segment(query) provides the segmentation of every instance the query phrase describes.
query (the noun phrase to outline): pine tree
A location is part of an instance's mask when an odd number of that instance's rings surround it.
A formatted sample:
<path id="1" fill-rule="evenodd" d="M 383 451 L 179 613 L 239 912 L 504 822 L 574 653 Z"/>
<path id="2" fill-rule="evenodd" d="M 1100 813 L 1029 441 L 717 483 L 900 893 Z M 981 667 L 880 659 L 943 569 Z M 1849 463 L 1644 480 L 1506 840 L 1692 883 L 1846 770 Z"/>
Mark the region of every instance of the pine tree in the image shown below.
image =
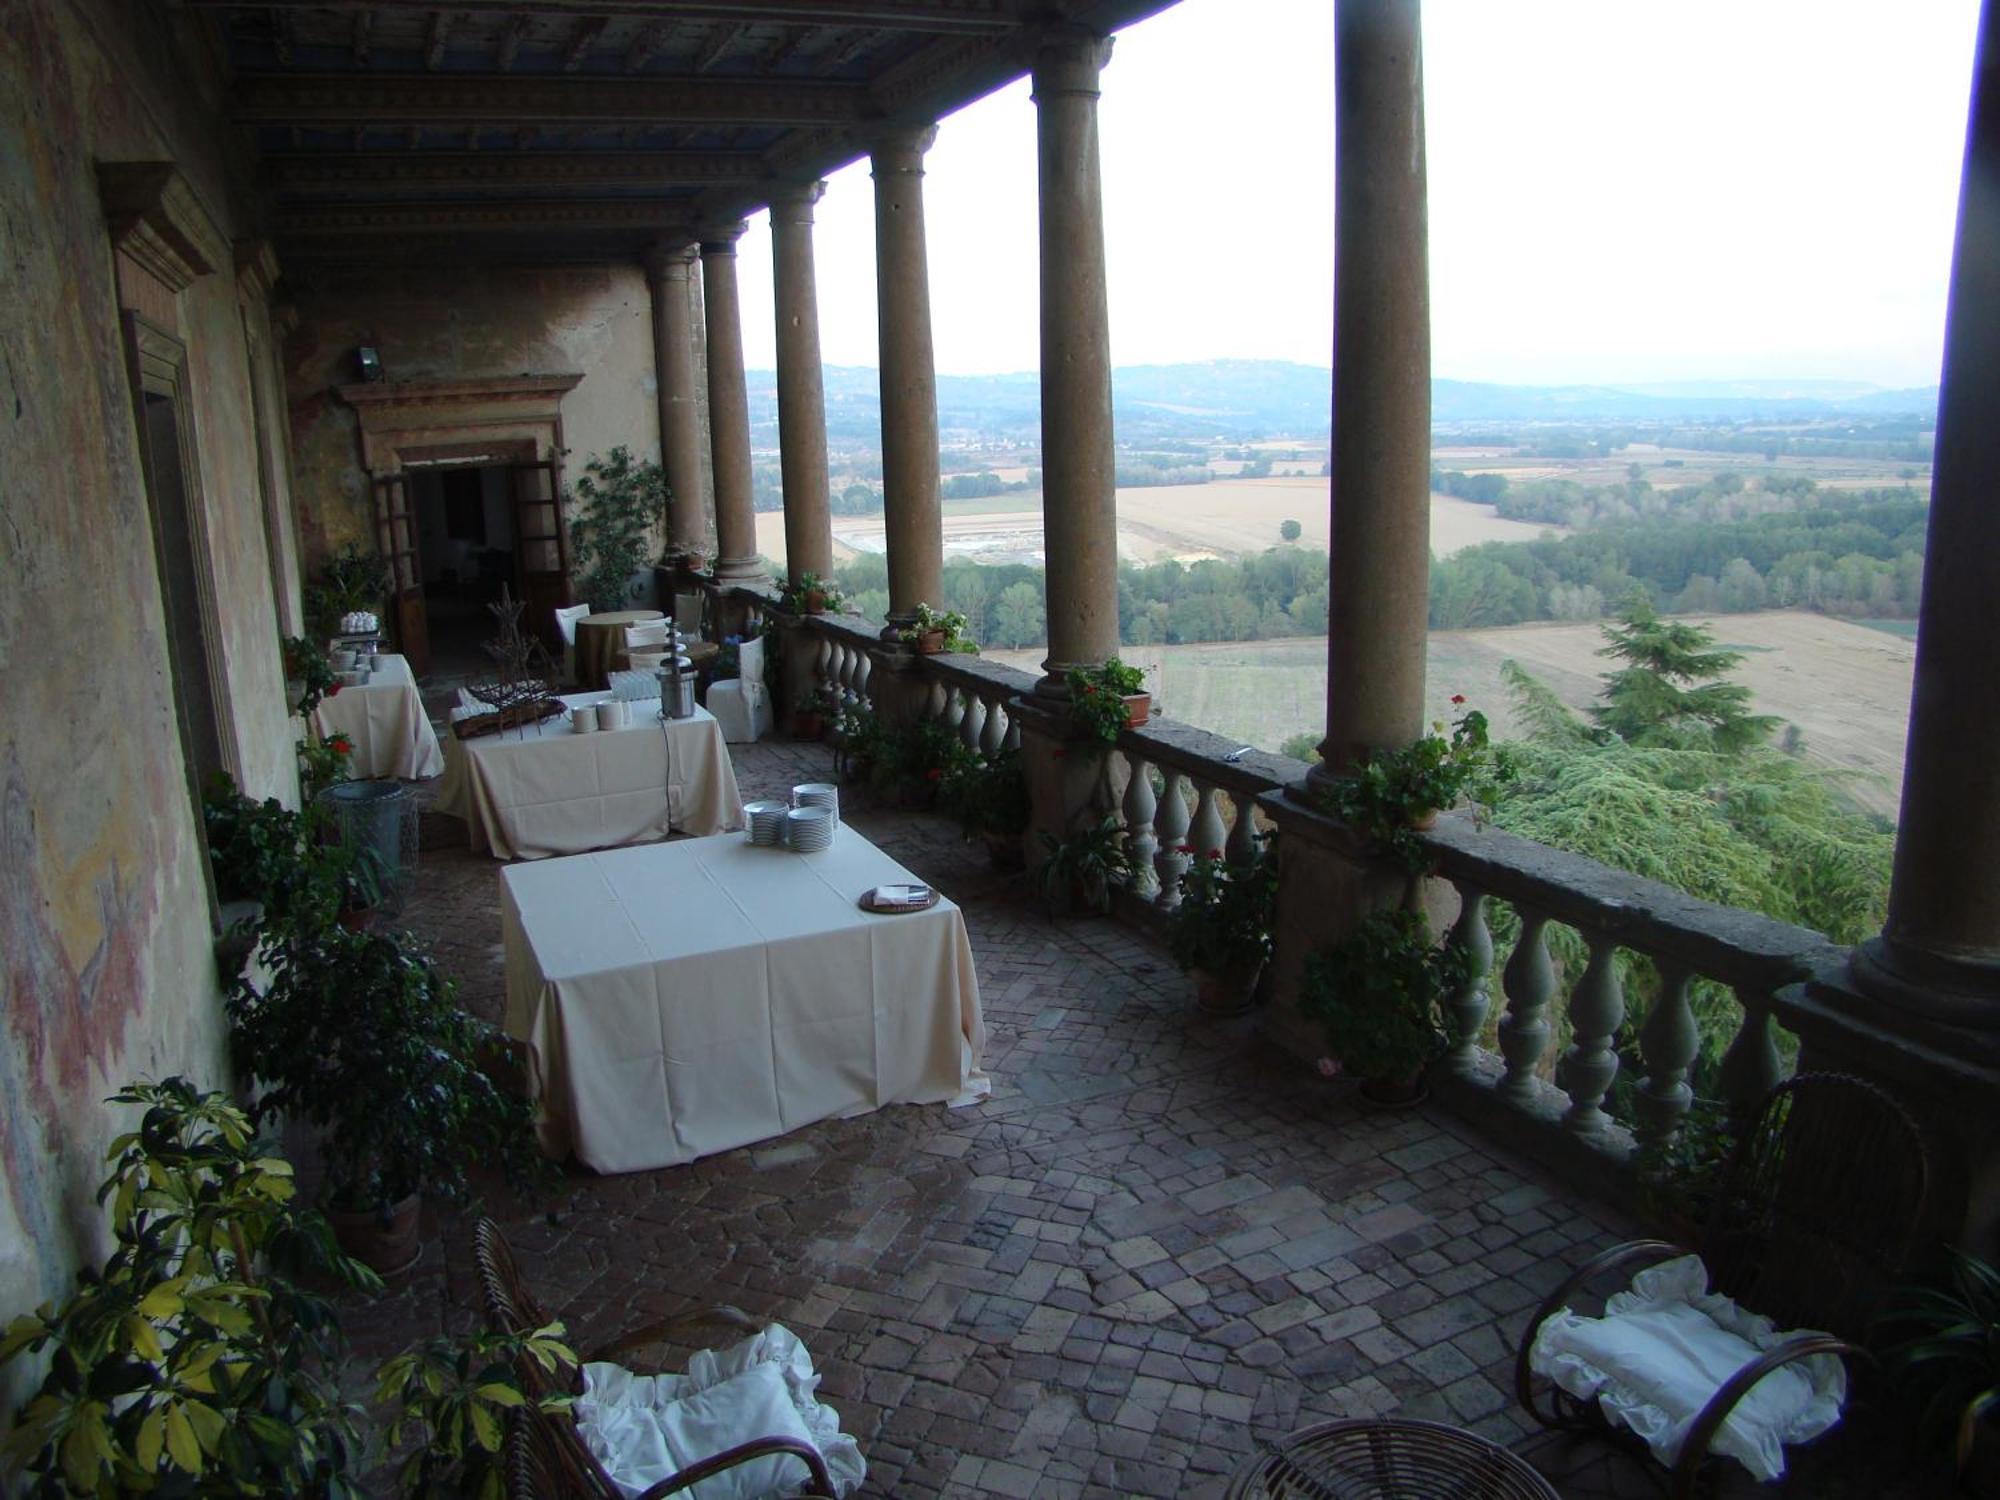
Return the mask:
<path id="1" fill-rule="evenodd" d="M 1723 754 L 1739 754 L 1766 741 L 1780 722 L 1774 717 L 1749 712 L 1749 690 L 1740 684 L 1717 680 L 1742 662 L 1741 653 L 1717 648 L 1711 633 L 1699 625 L 1659 618 L 1648 600 L 1633 598 L 1619 615 L 1619 625 L 1604 628 L 1608 643 L 1598 654 L 1622 659 L 1628 665 L 1607 677 L 1601 703 L 1590 708 L 1597 725 L 1633 745 L 1661 747 L 1707 747 Z"/>

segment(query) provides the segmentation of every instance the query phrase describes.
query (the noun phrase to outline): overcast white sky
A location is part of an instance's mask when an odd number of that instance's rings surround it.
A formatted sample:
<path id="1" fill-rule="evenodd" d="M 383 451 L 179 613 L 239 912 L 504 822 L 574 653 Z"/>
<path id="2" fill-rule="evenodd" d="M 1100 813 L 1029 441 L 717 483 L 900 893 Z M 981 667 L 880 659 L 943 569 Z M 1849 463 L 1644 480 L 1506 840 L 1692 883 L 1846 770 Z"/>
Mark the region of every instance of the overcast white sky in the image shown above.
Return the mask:
<path id="1" fill-rule="evenodd" d="M 1435 374 L 1444 377 L 1526 383 L 1821 377 L 1917 386 L 1937 379 L 1977 0 L 1427 0 L 1424 11 Z M 1119 365 L 1229 357 L 1330 360 L 1332 0 L 1184 0 L 1119 35 L 1100 107 L 1114 358 Z M 938 368 L 951 374 L 1027 370 L 1037 367 L 1035 119 L 1025 80 L 945 120 L 927 164 L 926 205 Z M 831 178 L 816 228 L 823 352 L 829 364 L 876 363 L 872 188 L 865 161 Z M 773 365 L 769 227 L 759 215 L 741 247 L 746 349 L 753 368 Z"/>

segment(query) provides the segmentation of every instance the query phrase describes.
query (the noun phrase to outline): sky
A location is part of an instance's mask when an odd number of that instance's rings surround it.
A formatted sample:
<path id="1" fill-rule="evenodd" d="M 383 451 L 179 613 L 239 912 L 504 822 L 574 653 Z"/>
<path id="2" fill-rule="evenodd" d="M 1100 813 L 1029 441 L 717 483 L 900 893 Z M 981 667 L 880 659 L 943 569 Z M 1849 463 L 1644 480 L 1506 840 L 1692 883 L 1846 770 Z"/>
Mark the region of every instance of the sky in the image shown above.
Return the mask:
<path id="1" fill-rule="evenodd" d="M 1911 387 L 1937 381 L 1976 19 L 1975 0 L 1427 0 L 1424 24 L 1434 374 L 1438 377 L 1533 384 L 1817 378 Z M 1118 34 L 1099 105 L 1113 355 L 1117 365 L 1241 358 L 1331 360 L 1332 154 L 1332 0 L 1186 0 Z M 1039 362 L 1034 108 L 1025 79 L 944 120 L 926 164 L 925 197 L 936 357 L 941 373 L 1032 371 Z M 865 159 L 830 178 L 814 232 L 824 360 L 871 367 L 877 360 L 872 188 Z M 754 369 L 774 364 L 768 221 L 759 214 L 740 248 L 746 354 Z"/>

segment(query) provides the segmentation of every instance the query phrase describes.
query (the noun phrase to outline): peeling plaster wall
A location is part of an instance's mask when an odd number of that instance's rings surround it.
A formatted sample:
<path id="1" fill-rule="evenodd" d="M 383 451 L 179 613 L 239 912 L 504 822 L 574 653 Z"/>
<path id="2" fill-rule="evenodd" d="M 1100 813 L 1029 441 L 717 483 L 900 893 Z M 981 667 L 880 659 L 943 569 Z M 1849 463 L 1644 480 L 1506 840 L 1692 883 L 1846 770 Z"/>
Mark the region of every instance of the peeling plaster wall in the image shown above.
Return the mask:
<path id="1" fill-rule="evenodd" d="M 122 348 L 114 265 L 95 174 L 96 160 L 176 160 L 225 243 L 248 234 L 216 110 L 220 81 L 199 22 L 144 0 L 0 0 L 0 504 L 0 987 L 0 1317 L 63 1293 L 77 1264 L 101 1254 L 103 1214 L 92 1198 L 107 1142 L 130 1118 L 100 1101 L 128 1079 L 183 1073 L 210 1087 L 228 1083 L 199 829 L 190 803 L 171 696 L 162 600 Z M 189 352 L 188 381 L 235 754 L 253 794 L 297 795 L 285 712 L 236 273 L 226 264 L 184 290 L 171 308 Z M 19 1393 L 0 1383 L 0 1406 L 10 1412 Z"/>
<path id="2" fill-rule="evenodd" d="M 285 347 L 298 527 L 307 573 L 347 541 L 374 550 L 368 478 L 362 465 L 356 415 L 335 390 L 358 379 L 353 353 L 361 344 L 375 346 L 390 381 L 494 378 L 530 374 L 581 373 L 586 378 L 561 401 L 566 480 L 580 474 L 587 459 L 622 444 L 642 459 L 658 460 L 659 443 L 650 300 L 644 272 L 636 266 L 587 268 L 475 268 L 326 272 L 288 281 L 301 320 Z"/>

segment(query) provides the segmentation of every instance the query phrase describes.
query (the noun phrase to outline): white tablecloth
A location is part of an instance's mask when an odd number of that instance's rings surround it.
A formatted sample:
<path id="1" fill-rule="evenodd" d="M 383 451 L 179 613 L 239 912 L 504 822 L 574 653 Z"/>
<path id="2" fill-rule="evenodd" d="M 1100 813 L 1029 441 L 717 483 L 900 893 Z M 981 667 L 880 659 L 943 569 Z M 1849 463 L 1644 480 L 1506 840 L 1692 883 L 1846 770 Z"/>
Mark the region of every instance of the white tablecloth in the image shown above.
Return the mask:
<path id="1" fill-rule="evenodd" d="M 660 840 L 673 828 L 701 836 L 744 827 L 741 801 L 728 752 L 715 719 L 700 708 L 692 718 L 661 723 L 658 699 L 630 702 L 631 723 L 622 730 L 575 733 L 567 712 L 537 725 L 450 743 L 438 809 L 466 820 L 473 850 L 491 849 L 498 858 L 535 859 Z M 567 708 L 604 701 L 608 692 L 569 695 L 560 700 Z M 454 710 L 454 721 L 469 711 Z"/>
<path id="2" fill-rule="evenodd" d="M 439 743 L 426 715 L 412 675 L 403 655 L 379 654 L 376 669 L 367 686 L 343 687 L 333 696 L 324 698 L 312 715 L 312 729 L 323 739 L 342 732 L 354 746 L 349 768 L 355 778 L 397 777 L 404 779 L 425 779 L 438 776 L 444 765 Z"/>
<path id="3" fill-rule="evenodd" d="M 527 1042 L 545 1146 L 558 1156 L 568 1147 L 599 1172 L 663 1167 L 779 1135 L 814 1121 L 863 1113 L 891 1103 L 971 1103 L 991 1090 L 981 1066 L 985 1031 L 963 914 L 947 899 L 921 913 L 874 916 L 855 903 L 870 887 L 914 878 L 852 829 L 842 827 L 830 849 L 806 856 L 728 836 L 605 852 L 501 870 L 508 1032 Z"/>

